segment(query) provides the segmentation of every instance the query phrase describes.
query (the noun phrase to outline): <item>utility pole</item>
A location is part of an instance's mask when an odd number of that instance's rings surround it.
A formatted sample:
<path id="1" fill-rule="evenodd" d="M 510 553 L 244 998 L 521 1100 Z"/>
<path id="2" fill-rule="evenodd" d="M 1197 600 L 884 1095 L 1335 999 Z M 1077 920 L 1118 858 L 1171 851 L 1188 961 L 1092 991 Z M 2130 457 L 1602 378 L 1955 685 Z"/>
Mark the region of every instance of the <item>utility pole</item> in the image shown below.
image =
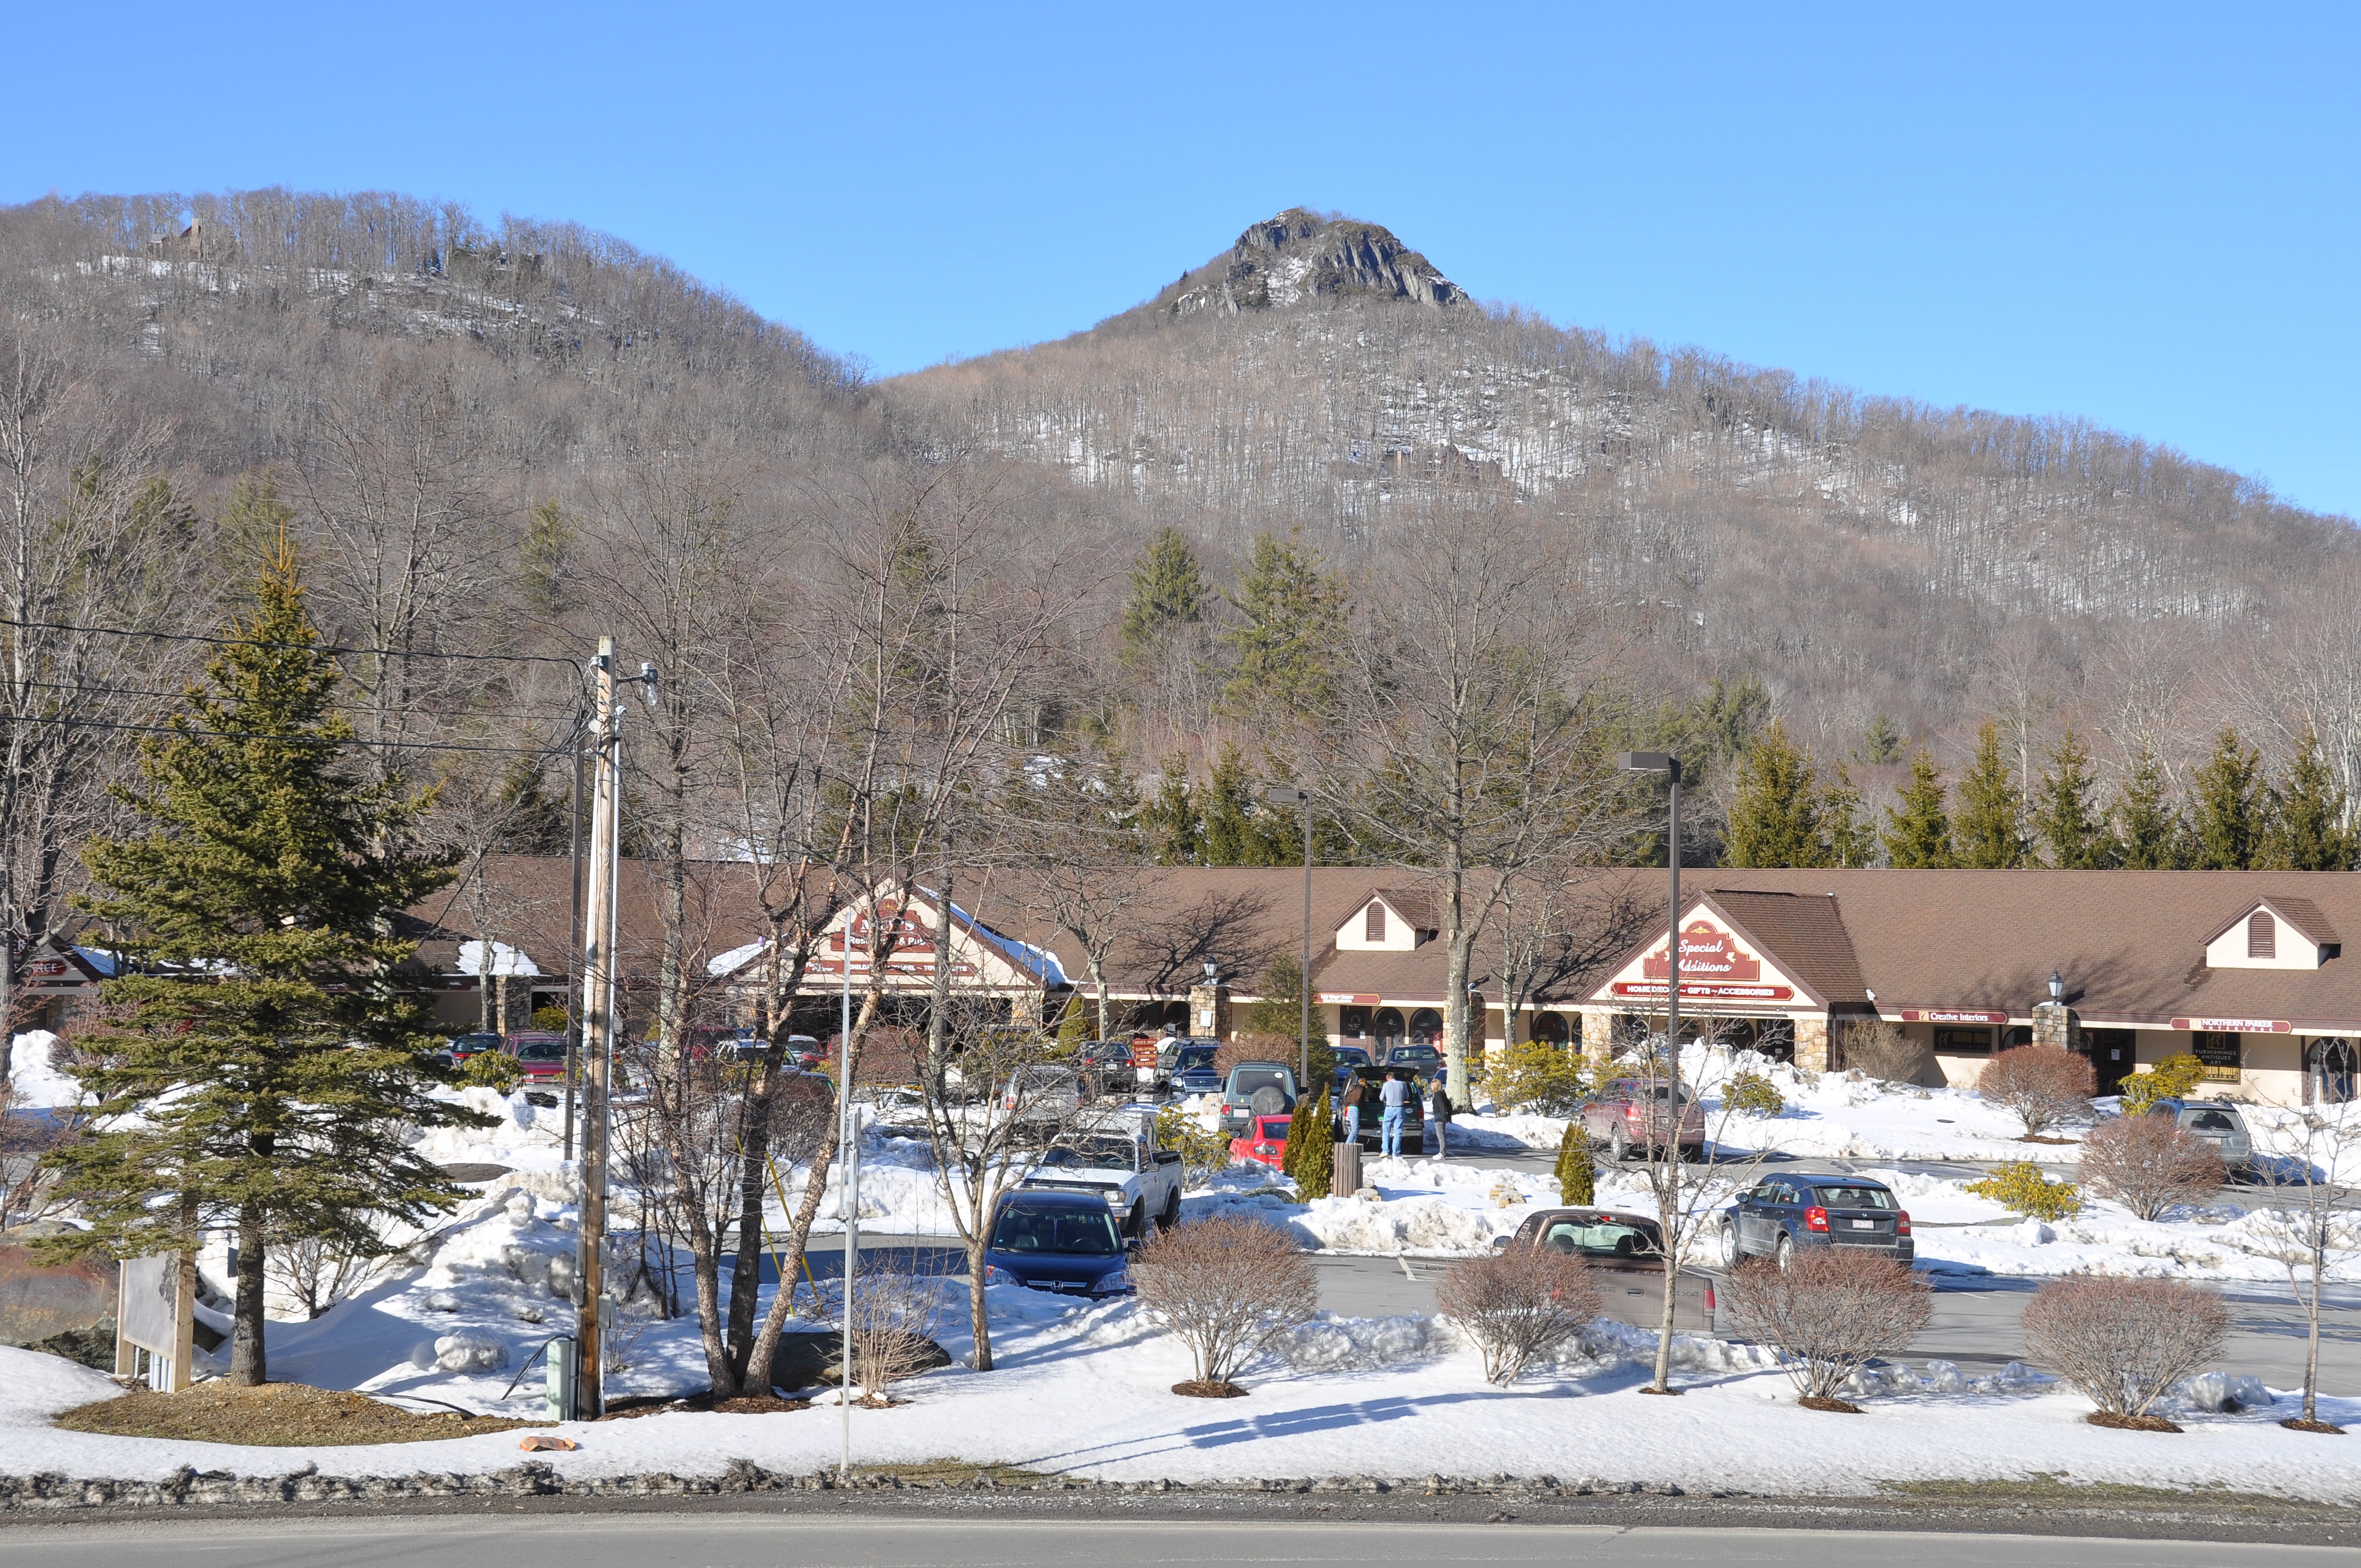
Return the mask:
<path id="1" fill-rule="evenodd" d="M 1298 1087 L 1299 1095 L 1309 1093 L 1309 1040 L 1312 997 L 1310 967 L 1312 959 L 1312 799 L 1307 791 L 1289 787 L 1266 789 L 1263 798 L 1270 804 L 1298 806 L 1302 813 L 1304 829 L 1301 1024 Z"/>
<path id="2" fill-rule="evenodd" d="M 615 1035 L 617 895 L 621 793 L 620 723 L 613 639 L 606 636 L 593 663 L 594 697 L 591 823 L 584 914 L 580 1010 L 585 1093 L 577 1270 L 578 1314 L 575 1417 L 588 1420 L 603 1415 L 603 1250 L 609 1178 L 609 1106 Z"/>
<path id="3" fill-rule="evenodd" d="M 854 1292 L 859 1254 L 859 1179 L 860 1124 L 853 1097 L 854 1059 L 852 1029 L 851 968 L 854 938 L 859 917 L 857 903 L 846 915 L 841 936 L 840 1034 L 840 1063 L 838 1091 L 840 1123 L 839 1137 L 840 1215 L 844 1228 L 840 1340 L 840 1477 L 850 1478 L 851 1412 L 854 1377 Z M 876 905 L 873 894 L 869 946 L 874 969 Z M 947 948 L 937 952 L 938 965 L 946 961 Z M 947 943 L 949 922 L 947 915 L 942 921 Z"/>

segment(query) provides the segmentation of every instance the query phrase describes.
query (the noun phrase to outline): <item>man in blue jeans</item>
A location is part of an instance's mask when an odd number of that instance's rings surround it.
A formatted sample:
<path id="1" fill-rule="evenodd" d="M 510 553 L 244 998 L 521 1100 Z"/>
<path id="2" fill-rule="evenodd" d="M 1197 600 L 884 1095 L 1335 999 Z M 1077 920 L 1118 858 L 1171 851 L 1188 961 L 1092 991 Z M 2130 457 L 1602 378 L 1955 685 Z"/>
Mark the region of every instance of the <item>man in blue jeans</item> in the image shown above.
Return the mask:
<path id="1" fill-rule="evenodd" d="M 1399 1157 L 1410 1087 L 1398 1070 L 1389 1074 L 1379 1091 L 1381 1108 L 1381 1154 Z"/>

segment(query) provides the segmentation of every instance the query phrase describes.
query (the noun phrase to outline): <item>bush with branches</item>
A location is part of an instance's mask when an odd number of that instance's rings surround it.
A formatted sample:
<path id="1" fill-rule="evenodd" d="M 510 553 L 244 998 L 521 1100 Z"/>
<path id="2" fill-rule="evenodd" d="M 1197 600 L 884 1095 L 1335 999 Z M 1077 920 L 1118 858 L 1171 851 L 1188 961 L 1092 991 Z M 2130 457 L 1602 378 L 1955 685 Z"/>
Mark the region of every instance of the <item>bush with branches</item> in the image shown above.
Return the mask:
<path id="1" fill-rule="evenodd" d="M 1595 1163 L 1582 1120 L 1578 1116 L 1569 1121 L 1561 1139 L 1554 1172 L 1560 1190 L 1561 1202 L 1569 1206 L 1593 1204 L 1596 1201 L 1596 1177 Z"/>
<path id="2" fill-rule="evenodd" d="M 1520 1110 L 1553 1116 L 1575 1114 L 1586 1091 L 1582 1058 L 1571 1048 L 1535 1039 L 1504 1046 L 1488 1055 L 1478 1086 L 1484 1096 L 1502 1111 Z"/>
<path id="3" fill-rule="evenodd" d="M 538 1032 L 562 1034 L 568 1028 L 569 1017 L 565 1006 L 544 1005 L 533 1010 L 530 1018 L 531 1027 Z"/>
<path id="4" fill-rule="evenodd" d="M 2058 1047 L 2025 1046 L 2003 1051 L 1982 1069 L 1977 1083 L 1979 1096 L 2018 1117 L 2028 1138 L 2063 1121 L 2088 1113 L 2096 1080 L 2089 1059 Z"/>
<path id="5" fill-rule="evenodd" d="M 891 1385 L 948 1363 L 949 1357 L 932 1337 L 942 1307 L 939 1278 L 865 1266 L 859 1276 L 851 1304 L 852 1369 L 864 1406 L 884 1406 Z"/>
<path id="6" fill-rule="evenodd" d="M 1746 1258 L 1732 1270 L 1720 1294 L 1720 1309 L 1739 1330 L 1778 1352 L 1783 1368 L 1807 1405 L 1817 1409 L 1852 1409 L 1837 1398 L 1839 1390 L 1871 1359 L 1900 1353 L 1926 1325 L 1931 1314 L 1931 1288 L 1926 1276 L 1883 1254 L 1847 1246 L 1796 1251 L 1784 1267 L 1771 1258 Z"/>
<path id="7" fill-rule="evenodd" d="M 1176 1105 L 1168 1105 L 1157 1113 L 1154 1134 L 1156 1147 L 1180 1154 L 1184 1190 L 1195 1190 L 1202 1187 L 1230 1164 L 1229 1140 L 1217 1130 L 1206 1128 L 1196 1115 Z"/>
<path id="8" fill-rule="evenodd" d="M 491 1088 L 503 1094 L 511 1094 L 522 1081 L 522 1070 L 515 1059 L 500 1050 L 484 1050 L 467 1057 L 460 1067 L 456 1079 L 461 1086 Z"/>
<path id="9" fill-rule="evenodd" d="M 2032 1358 L 2054 1371 L 2099 1407 L 2092 1423 L 2170 1431 L 2180 1429 L 2148 1414 L 2151 1406 L 2169 1389 L 2218 1357 L 2226 1343 L 2230 1316 L 2219 1297 L 2191 1285 L 2164 1279 L 2076 1275 L 2048 1282 L 2036 1292 L 2021 1318 L 2026 1343 Z"/>
<path id="10" fill-rule="evenodd" d="M 1967 1192 L 1992 1200 L 2015 1213 L 2046 1221 L 2068 1218 L 2079 1212 L 2081 1204 L 2076 1187 L 2070 1183 L 2049 1181 L 2040 1168 L 2032 1162 L 2019 1161 L 1998 1165 L 1989 1176 L 1965 1185 Z"/>
<path id="11" fill-rule="evenodd" d="M 1246 1365 L 1280 1335 L 1313 1318 L 1319 1294 L 1313 1271 L 1287 1234 L 1257 1219 L 1220 1215 L 1162 1232 L 1144 1248 L 1132 1270 L 1137 1300 L 1147 1314 L 1187 1345 L 1194 1361 L 1195 1378 L 1174 1387 L 1177 1393 L 1226 1397 L 1238 1392 L 1234 1380 Z"/>
<path id="12" fill-rule="evenodd" d="M 1872 1078 L 1897 1082 L 1915 1082 L 1933 1057 L 1929 1047 L 1910 1040 L 1899 1025 L 1884 1020 L 1858 1020 L 1846 1023 L 1842 1032 L 1842 1066 L 1859 1070 Z"/>
<path id="13" fill-rule="evenodd" d="M 2114 1118 L 2102 1124 L 2085 1139 L 2081 1165 L 2082 1179 L 2097 1195 L 2116 1201 L 2143 1221 L 2155 1221 L 2170 1205 L 2203 1201 L 2224 1184 L 2226 1173 L 2214 1145 L 2182 1129 L 2173 1116 L 2140 1114 Z"/>
<path id="14" fill-rule="evenodd" d="M 2205 1065 L 2193 1055 L 2180 1054 L 2163 1058 L 2145 1071 L 2135 1073 L 2123 1081 L 2118 1091 L 2123 1111 L 2127 1116 L 2145 1113 L 2161 1099 L 2185 1097 L 2204 1080 Z"/>
<path id="15" fill-rule="evenodd" d="M 1504 1387 L 1513 1382 L 1532 1360 L 1551 1354 L 1579 1333 L 1598 1313 L 1602 1296 L 1592 1271 L 1577 1257 L 1543 1251 L 1511 1250 L 1455 1263 L 1436 1288 L 1437 1310 L 1479 1350 L 1487 1382 Z"/>

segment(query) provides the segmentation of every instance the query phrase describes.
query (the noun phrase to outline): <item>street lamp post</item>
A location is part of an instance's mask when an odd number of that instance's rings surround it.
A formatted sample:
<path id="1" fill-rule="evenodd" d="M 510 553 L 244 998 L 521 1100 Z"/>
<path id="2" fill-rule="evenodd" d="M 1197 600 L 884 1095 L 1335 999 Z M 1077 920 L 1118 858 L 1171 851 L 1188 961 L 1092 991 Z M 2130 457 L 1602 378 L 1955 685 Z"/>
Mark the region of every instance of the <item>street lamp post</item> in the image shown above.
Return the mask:
<path id="1" fill-rule="evenodd" d="M 1669 779 L 1669 836 L 1668 853 L 1669 884 L 1667 1005 L 1666 1042 L 1675 1102 L 1678 1097 L 1679 992 L 1681 961 L 1679 920 L 1681 909 L 1679 886 L 1681 761 L 1676 754 L 1661 751 L 1631 751 L 1619 754 L 1618 763 L 1625 772 L 1664 773 Z"/>
<path id="2" fill-rule="evenodd" d="M 1263 798 L 1269 804 L 1298 806 L 1301 808 L 1304 830 L 1302 924 L 1302 951 L 1300 987 L 1301 993 L 1299 1070 L 1298 1075 L 1299 1093 L 1303 1092 L 1309 1071 L 1309 1035 L 1311 1003 L 1312 819 L 1311 796 L 1303 790 L 1289 787 L 1275 787 L 1265 790 Z"/>

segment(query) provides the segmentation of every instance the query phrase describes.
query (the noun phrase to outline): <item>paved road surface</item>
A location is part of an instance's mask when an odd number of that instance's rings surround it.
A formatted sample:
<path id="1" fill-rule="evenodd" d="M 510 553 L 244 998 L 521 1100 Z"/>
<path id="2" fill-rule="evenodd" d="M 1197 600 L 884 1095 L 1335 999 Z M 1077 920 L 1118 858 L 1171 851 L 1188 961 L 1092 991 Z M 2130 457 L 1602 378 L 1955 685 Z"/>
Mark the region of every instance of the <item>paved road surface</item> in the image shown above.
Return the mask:
<path id="1" fill-rule="evenodd" d="M 8 1568 L 136 1568 L 163 1561 L 187 1568 L 422 1568 L 496 1562 L 503 1568 L 1099 1568 L 1115 1562 L 1147 1568 L 1188 1568 L 1191 1564 L 1386 1565 L 1680 1565 L 1883 1568 L 1906 1561 L 1972 1568 L 2301 1568 L 2353 1562 L 2350 1549 L 2095 1539 L 1600 1526 L 1455 1526 L 1192 1522 L 1184 1524 L 788 1518 L 745 1515 L 696 1518 L 632 1516 L 429 1519 L 258 1523 L 175 1519 L 168 1524 L 50 1527 L 12 1532 L 0 1542 Z"/>

